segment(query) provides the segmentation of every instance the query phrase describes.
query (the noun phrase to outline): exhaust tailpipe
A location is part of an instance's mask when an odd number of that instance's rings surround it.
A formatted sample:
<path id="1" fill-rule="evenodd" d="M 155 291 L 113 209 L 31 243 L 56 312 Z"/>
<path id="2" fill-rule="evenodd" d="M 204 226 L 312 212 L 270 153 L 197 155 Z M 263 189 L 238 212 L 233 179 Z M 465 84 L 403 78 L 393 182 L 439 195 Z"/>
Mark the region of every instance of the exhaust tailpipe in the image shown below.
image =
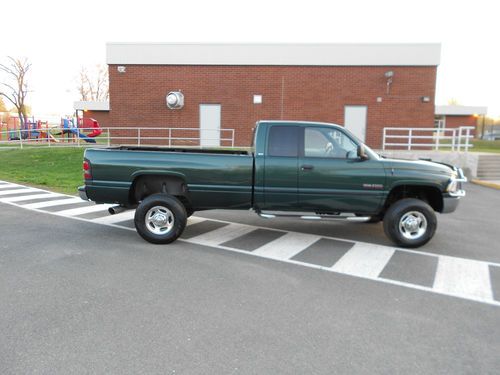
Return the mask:
<path id="1" fill-rule="evenodd" d="M 127 210 L 127 208 L 123 206 L 113 206 L 108 209 L 109 214 L 113 215 L 116 214 L 123 212 L 126 210 Z"/>

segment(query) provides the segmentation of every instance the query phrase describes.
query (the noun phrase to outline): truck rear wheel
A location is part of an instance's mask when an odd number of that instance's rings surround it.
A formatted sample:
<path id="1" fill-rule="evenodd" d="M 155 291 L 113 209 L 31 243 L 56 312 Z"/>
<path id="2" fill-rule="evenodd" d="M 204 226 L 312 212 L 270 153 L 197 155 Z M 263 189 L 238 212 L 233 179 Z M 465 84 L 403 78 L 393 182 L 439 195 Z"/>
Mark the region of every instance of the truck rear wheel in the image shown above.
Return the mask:
<path id="1" fill-rule="evenodd" d="M 134 220 L 135 227 L 140 236 L 150 243 L 159 244 L 167 244 L 176 240 L 183 232 L 185 228 L 187 220 L 187 215 L 185 207 L 176 197 L 166 194 L 154 194 L 144 199 L 136 210 Z"/>
<path id="2" fill-rule="evenodd" d="M 395 243 L 400 246 L 405 247 L 412 248 L 421 246 L 427 243 L 434 235 L 437 225 L 437 220 L 433 209 L 426 203 L 418 199 L 412 198 L 407 198 L 397 201 L 391 205 L 385 214 L 383 224 L 385 234 Z"/>

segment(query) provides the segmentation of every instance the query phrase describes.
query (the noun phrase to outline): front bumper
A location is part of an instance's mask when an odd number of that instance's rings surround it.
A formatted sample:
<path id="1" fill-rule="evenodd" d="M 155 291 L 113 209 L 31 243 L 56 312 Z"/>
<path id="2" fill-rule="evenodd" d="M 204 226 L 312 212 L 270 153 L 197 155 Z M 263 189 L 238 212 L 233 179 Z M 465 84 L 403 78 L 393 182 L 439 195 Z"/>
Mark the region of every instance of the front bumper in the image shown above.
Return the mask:
<path id="1" fill-rule="evenodd" d="M 454 169 L 457 173 L 457 176 L 451 179 L 448 188 L 453 184 L 454 190 L 447 193 L 443 196 L 443 208 L 442 213 L 450 213 L 455 211 L 458 206 L 460 199 L 466 195 L 466 191 L 462 189 L 462 183 L 467 182 L 467 178 L 465 177 L 462 169 L 454 167 Z"/>
<path id="2" fill-rule="evenodd" d="M 461 190 L 457 192 L 452 194 L 448 194 L 444 196 L 443 197 L 443 209 L 441 213 L 451 213 L 455 211 L 458 206 L 460 199 L 465 196 L 465 190 Z"/>
<path id="3" fill-rule="evenodd" d="M 86 188 L 84 184 L 83 186 L 78 187 L 78 189 L 79 195 L 82 200 L 88 201 L 89 199 L 86 192 Z"/>

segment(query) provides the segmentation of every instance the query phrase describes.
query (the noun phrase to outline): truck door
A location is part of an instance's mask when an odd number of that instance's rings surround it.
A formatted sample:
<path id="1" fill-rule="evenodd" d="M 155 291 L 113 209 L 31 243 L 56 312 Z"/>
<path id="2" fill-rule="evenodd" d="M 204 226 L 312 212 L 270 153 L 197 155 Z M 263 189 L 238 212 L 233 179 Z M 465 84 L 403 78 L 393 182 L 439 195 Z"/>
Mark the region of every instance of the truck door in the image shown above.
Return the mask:
<path id="1" fill-rule="evenodd" d="M 298 179 L 298 164 L 299 142 L 301 128 L 299 126 L 285 125 L 271 125 L 268 130 L 267 141 L 264 164 L 264 204 L 262 208 L 270 210 L 286 210 L 295 209 L 297 205 Z"/>
<path id="2" fill-rule="evenodd" d="M 360 160 L 357 156 L 357 144 L 345 133 L 341 130 L 333 127 L 307 126 L 303 128 L 303 142 L 300 150 L 299 165 L 299 185 L 298 194 L 301 211 L 310 211 L 327 213 L 334 212 L 376 213 L 384 195 L 385 173 L 382 163 L 378 160 Z"/>

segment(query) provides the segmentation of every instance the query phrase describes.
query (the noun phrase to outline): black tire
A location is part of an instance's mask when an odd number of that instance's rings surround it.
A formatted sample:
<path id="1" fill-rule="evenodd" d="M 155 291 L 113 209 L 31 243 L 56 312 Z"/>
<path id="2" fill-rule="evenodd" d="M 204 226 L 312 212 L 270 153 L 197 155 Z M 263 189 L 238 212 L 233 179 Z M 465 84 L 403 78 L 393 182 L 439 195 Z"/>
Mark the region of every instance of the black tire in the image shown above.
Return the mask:
<path id="1" fill-rule="evenodd" d="M 395 202 L 391 205 L 385 214 L 383 224 L 385 234 L 396 244 L 403 247 L 412 248 L 418 247 L 427 243 L 433 236 L 437 227 L 437 219 L 434 210 L 426 203 L 418 199 L 410 198 L 406 198 Z M 408 228 L 405 224 L 405 221 L 408 225 Z"/>
<path id="2" fill-rule="evenodd" d="M 163 193 L 149 196 L 143 200 L 137 208 L 135 213 L 134 222 L 137 231 L 140 236 L 147 241 L 154 244 L 167 244 L 176 240 L 183 232 L 185 228 L 187 220 L 187 215 L 185 207 L 176 197 Z"/>

